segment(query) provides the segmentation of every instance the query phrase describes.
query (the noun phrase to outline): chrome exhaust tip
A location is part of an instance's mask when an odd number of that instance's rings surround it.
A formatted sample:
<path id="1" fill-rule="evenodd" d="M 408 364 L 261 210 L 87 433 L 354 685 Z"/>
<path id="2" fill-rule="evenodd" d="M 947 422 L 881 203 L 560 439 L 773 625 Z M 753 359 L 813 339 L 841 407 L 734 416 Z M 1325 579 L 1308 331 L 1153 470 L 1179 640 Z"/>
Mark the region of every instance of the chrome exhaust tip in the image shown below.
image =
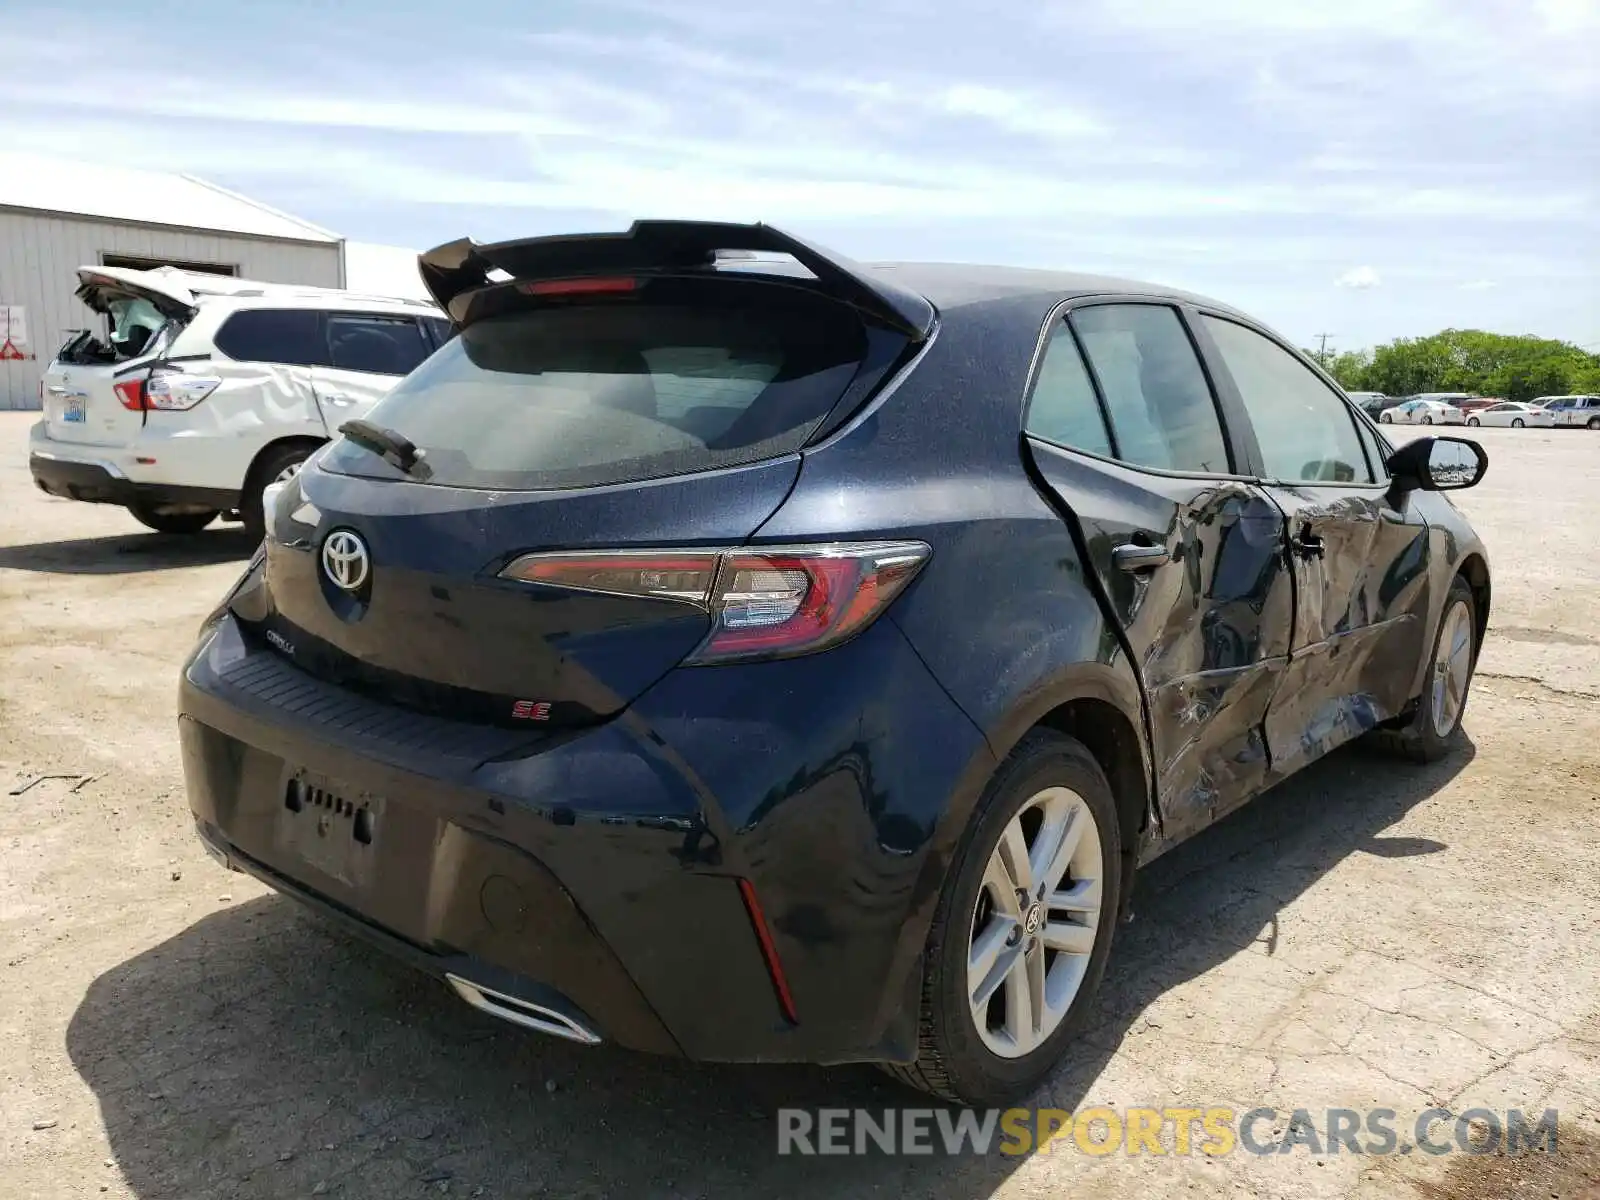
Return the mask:
<path id="1" fill-rule="evenodd" d="M 461 999 L 474 1008 L 516 1025 L 584 1045 L 598 1045 L 602 1040 L 598 1034 L 573 1018 L 551 1009 L 489 988 L 447 972 L 445 980 Z"/>

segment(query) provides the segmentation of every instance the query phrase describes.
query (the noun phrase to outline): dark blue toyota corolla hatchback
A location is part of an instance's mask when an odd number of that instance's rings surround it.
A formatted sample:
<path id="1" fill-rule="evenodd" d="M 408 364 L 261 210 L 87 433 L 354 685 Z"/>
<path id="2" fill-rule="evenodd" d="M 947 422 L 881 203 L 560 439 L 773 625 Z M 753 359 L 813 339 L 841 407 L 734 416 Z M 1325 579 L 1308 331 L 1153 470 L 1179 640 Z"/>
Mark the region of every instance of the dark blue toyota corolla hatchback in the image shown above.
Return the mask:
<path id="1" fill-rule="evenodd" d="M 1483 546 L 1441 491 L 1475 484 L 1487 462 L 1474 442 L 1428 437 L 1396 450 L 1312 363 L 1247 316 L 1200 297 L 1105 278 L 976 267 L 860 266 L 764 226 L 641 221 L 626 233 L 442 246 L 421 258 L 422 277 L 455 323 L 455 337 L 270 498 L 264 545 L 203 632 L 182 674 L 180 723 L 191 806 L 212 853 L 441 977 L 472 1007 L 550 1035 L 709 1060 L 879 1062 L 916 1086 L 968 1103 L 1002 1103 L 1048 1076 L 1092 1000 L 1137 866 L 1343 742 L 1372 731 L 1416 759 L 1442 755 L 1456 736 L 1491 599 Z"/>

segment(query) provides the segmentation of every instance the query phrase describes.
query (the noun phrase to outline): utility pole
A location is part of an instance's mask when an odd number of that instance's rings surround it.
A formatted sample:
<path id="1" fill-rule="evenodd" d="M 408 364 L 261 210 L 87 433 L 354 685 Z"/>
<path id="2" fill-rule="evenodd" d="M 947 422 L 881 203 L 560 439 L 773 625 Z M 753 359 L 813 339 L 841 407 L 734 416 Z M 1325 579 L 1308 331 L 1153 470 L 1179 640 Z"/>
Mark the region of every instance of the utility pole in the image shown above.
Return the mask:
<path id="1" fill-rule="evenodd" d="M 1325 370 L 1327 366 L 1327 342 L 1330 337 L 1336 336 L 1336 334 L 1324 332 L 1317 335 L 1319 342 L 1319 347 L 1317 355 L 1317 361 Z"/>

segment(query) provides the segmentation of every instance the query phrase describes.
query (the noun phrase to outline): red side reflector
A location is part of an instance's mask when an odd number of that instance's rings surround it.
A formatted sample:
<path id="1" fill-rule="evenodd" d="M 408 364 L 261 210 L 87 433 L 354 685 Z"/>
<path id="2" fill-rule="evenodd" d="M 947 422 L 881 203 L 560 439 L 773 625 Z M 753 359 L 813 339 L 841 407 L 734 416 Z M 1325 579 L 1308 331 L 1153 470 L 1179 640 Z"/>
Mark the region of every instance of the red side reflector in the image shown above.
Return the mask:
<path id="1" fill-rule="evenodd" d="M 126 380 L 114 384 L 114 390 L 124 408 L 133 411 L 142 411 L 147 407 L 145 396 L 145 382 L 141 380 Z"/>
<path id="2" fill-rule="evenodd" d="M 518 285 L 518 290 L 525 294 L 539 296 L 588 295 L 630 293 L 636 290 L 638 281 L 631 277 L 588 277 L 559 280 L 546 280 L 527 282 Z"/>
<path id="3" fill-rule="evenodd" d="M 738 881 L 739 889 L 756 935 L 783 1015 L 792 1024 L 798 1024 L 795 1006 L 777 951 L 751 882 L 741 877 Z"/>

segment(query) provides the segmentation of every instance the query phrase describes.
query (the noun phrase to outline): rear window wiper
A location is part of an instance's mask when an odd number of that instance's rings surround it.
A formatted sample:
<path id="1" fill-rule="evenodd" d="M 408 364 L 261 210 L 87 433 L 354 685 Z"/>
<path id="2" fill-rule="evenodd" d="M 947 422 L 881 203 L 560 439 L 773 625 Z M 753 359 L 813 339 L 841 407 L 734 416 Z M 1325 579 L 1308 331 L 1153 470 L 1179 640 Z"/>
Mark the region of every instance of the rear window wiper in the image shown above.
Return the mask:
<path id="1" fill-rule="evenodd" d="M 425 452 L 400 433 L 358 418 L 339 425 L 338 431 L 354 442 L 379 455 L 403 472 L 410 474 L 417 473 L 413 470 L 422 463 Z"/>

